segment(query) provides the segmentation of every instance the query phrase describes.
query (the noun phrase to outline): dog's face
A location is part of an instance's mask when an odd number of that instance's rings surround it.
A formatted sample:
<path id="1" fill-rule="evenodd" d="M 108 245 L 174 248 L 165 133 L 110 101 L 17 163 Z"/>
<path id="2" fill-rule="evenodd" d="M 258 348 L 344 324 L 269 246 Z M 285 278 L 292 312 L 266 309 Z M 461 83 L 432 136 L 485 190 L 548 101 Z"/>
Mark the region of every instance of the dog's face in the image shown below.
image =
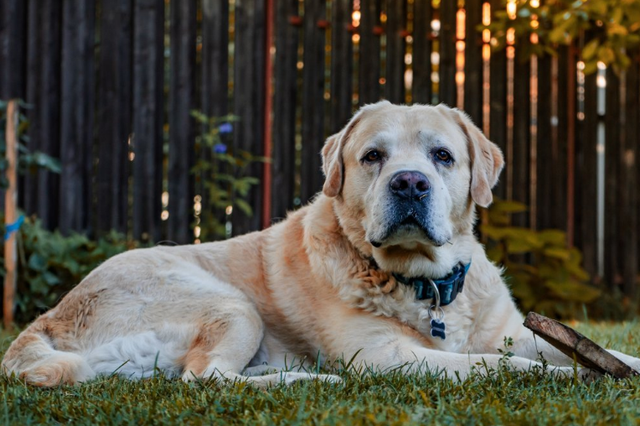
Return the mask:
<path id="1" fill-rule="evenodd" d="M 328 197 L 335 197 L 342 210 L 342 215 L 359 221 L 366 243 L 371 245 L 374 254 L 397 249 L 414 250 L 420 247 L 432 249 L 445 245 L 457 234 L 471 229 L 473 218 L 473 202 L 486 207 L 492 200 L 491 189 L 495 184 L 503 164 L 502 154 L 496 145 L 488 141 L 463 112 L 443 106 L 396 106 L 384 101 L 361 109 L 341 132 L 329 138 L 323 150 L 324 168 L 326 179 L 323 191 Z"/>

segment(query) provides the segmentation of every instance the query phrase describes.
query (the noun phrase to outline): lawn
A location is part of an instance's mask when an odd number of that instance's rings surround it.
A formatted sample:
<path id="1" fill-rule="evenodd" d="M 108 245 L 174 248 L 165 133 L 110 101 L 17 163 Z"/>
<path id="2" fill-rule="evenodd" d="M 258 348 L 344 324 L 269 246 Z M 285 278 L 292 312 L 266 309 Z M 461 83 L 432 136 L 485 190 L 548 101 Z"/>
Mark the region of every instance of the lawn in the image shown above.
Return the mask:
<path id="1" fill-rule="evenodd" d="M 524 373 L 498 372 L 488 377 L 475 377 L 460 383 L 424 376 L 403 376 L 399 374 L 372 375 L 364 376 L 350 371 L 340 373 L 345 380 L 343 384 L 328 384 L 313 382 L 299 383 L 291 387 L 278 386 L 266 391 L 241 385 L 223 386 L 214 381 L 189 384 L 159 376 L 145 381 L 134 382 L 114 377 L 104 377 L 80 386 L 67 386 L 46 390 L 26 386 L 15 379 L 0 377 L 0 417 L 4 424 L 64 423 L 83 424 L 327 424 L 511 424 L 554 425 L 562 423 L 585 424 L 638 424 L 640 420 L 640 379 L 615 381 L 607 377 L 590 384 L 576 382 L 571 379 L 557 380 L 534 372 Z M 640 321 L 623 323 L 571 324 L 583 333 L 604 345 L 632 354 L 640 354 Z M 0 353 L 4 353 L 12 337 L 5 332 L 0 334 Z"/>

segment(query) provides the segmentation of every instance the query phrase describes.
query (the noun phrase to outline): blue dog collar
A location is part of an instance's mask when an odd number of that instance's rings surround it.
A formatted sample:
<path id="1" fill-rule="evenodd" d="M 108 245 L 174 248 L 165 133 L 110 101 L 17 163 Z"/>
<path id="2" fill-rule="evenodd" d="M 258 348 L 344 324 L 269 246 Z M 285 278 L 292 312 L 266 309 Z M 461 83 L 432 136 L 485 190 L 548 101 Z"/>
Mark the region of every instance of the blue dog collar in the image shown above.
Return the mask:
<path id="1" fill-rule="evenodd" d="M 396 279 L 403 284 L 414 287 L 417 300 L 424 300 L 435 298 L 434 290 L 429 281 L 432 281 L 438 289 L 440 296 L 440 306 L 445 306 L 453 302 L 461 291 L 462 292 L 466 275 L 471 265 L 471 262 L 465 265 L 461 262 L 453 268 L 452 272 L 442 279 L 432 279 L 424 277 L 407 278 L 399 274 L 393 274 Z"/>

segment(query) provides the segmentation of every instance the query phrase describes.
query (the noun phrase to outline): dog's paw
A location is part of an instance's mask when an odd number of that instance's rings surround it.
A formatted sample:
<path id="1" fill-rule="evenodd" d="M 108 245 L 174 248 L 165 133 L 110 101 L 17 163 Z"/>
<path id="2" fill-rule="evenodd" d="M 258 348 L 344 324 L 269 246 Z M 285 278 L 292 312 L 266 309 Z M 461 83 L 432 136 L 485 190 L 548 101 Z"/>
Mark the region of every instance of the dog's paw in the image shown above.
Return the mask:
<path id="1" fill-rule="evenodd" d="M 270 374 L 274 374 L 282 371 L 282 368 L 268 365 L 256 365 L 258 366 L 249 367 L 245 368 L 242 373 L 245 376 L 250 376 L 248 377 Z"/>
<path id="2" fill-rule="evenodd" d="M 316 379 L 329 383 L 341 383 L 343 382 L 342 378 L 336 375 L 326 375 L 322 374 Z"/>
<path id="3" fill-rule="evenodd" d="M 341 383 L 342 379 L 338 376 L 334 375 L 303 373 L 288 372 L 286 373 L 282 373 L 282 383 L 288 386 L 299 381 L 313 380 L 317 380 L 328 383 Z"/>
<path id="4" fill-rule="evenodd" d="M 603 374 L 595 370 L 585 367 L 583 367 L 578 370 L 578 375 L 579 377 L 583 382 L 588 384 L 598 380 L 603 377 Z"/>

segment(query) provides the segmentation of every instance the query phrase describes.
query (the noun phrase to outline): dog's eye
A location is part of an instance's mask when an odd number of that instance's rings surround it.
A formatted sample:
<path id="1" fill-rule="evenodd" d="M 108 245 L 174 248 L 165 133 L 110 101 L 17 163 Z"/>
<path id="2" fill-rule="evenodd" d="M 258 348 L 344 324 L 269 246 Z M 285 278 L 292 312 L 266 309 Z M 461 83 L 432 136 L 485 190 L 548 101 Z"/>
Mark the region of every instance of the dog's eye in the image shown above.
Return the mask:
<path id="1" fill-rule="evenodd" d="M 435 153 L 435 158 L 439 161 L 445 164 L 450 164 L 453 162 L 453 158 L 449 152 L 447 150 L 443 149 L 438 149 Z"/>
<path id="2" fill-rule="evenodd" d="M 383 157 L 381 152 L 376 150 L 372 150 L 368 152 L 367 152 L 363 158 L 362 160 L 366 162 L 372 163 L 380 161 Z"/>

